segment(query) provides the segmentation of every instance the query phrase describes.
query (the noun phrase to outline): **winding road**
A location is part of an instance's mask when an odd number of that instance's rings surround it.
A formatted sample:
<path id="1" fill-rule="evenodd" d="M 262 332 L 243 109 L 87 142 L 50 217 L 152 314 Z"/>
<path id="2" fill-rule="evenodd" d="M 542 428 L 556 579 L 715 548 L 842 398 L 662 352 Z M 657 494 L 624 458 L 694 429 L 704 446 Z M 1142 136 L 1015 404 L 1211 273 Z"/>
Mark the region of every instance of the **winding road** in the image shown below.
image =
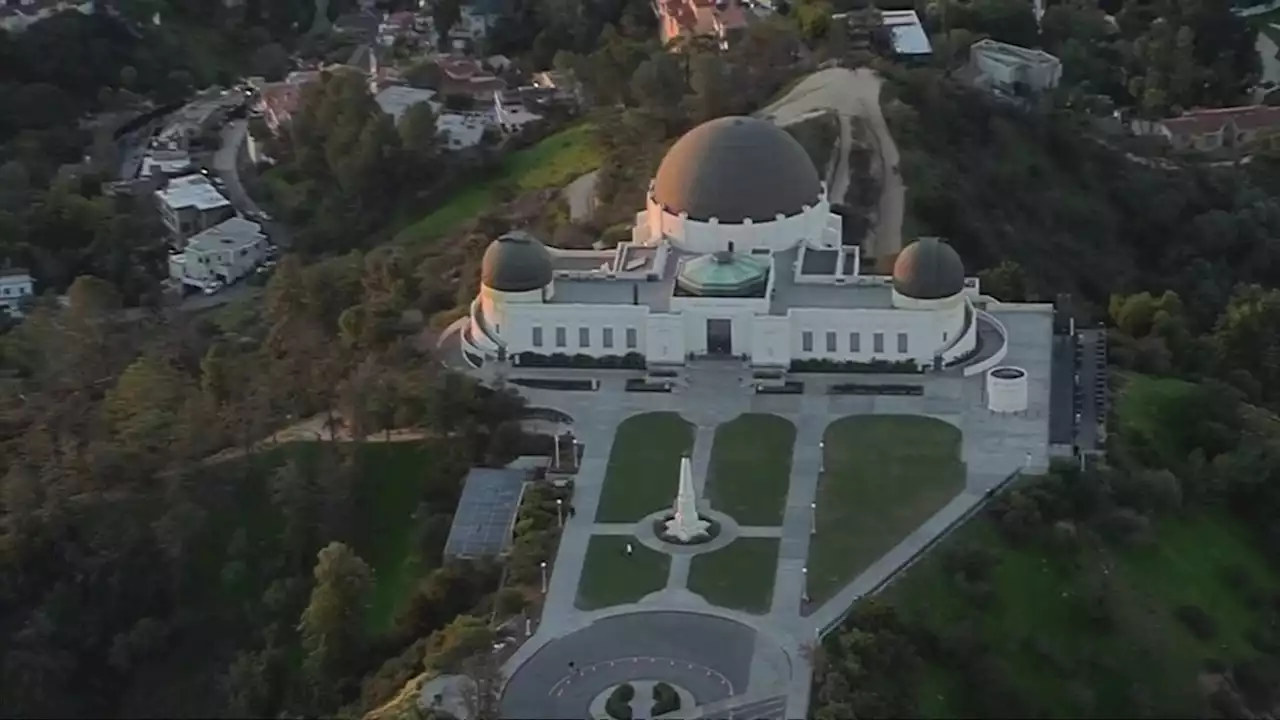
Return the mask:
<path id="1" fill-rule="evenodd" d="M 860 118 L 871 130 L 880 155 L 880 174 L 881 191 L 874 228 L 864 240 L 863 251 L 868 258 L 893 258 L 902 248 L 902 228 L 905 211 L 905 187 L 897 170 L 900 160 L 898 150 L 883 115 L 880 103 L 881 78 L 869 69 L 828 68 L 808 76 L 782 98 L 757 113 L 784 127 L 823 111 L 835 111 L 839 117 L 841 128 L 838 161 L 828 196 L 834 202 L 843 202 L 850 184 L 848 159 L 852 146 L 852 118 Z"/>

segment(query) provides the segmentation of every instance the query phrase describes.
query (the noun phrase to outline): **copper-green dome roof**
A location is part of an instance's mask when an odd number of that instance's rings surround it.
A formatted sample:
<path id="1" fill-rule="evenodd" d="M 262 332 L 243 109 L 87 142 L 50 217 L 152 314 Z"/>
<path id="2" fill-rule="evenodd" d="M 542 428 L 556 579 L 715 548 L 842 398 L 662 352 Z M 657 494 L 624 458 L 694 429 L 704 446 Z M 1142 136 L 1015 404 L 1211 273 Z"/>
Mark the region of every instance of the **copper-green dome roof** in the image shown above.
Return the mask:
<path id="1" fill-rule="evenodd" d="M 893 286 L 901 295 L 917 299 L 938 299 L 950 297 L 964 290 L 965 272 L 960 256 L 949 244 L 935 237 L 925 237 L 917 240 L 902 250 L 896 259 L 893 269 Z"/>
<path id="2" fill-rule="evenodd" d="M 721 252 L 709 255 L 705 255 L 686 261 L 681 268 L 677 280 L 680 288 L 693 295 L 734 297 L 752 293 L 764 286 L 768 276 L 768 265 L 752 256 L 730 252 Z"/>
<path id="3" fill-rule="evenodd" d="M 654 201 L 673 214 L 687 213 L 690 219 L 704 222 L 714 218 L 723 223 L 741 223 L 748 218 L 755 222 L 774 221 L 778 215 L 792 216 L 817 203 L 823 191 L 818 173 L 805 149 L 790 133 L 765 120 L 740 115 L 714 119 L 697 126 L 679 139 L 666 154 L 655 176 L 652 195 Z"/>
<path id="4" fill-rule="evenodd" d="M 525 231 L 513 231 L 502 236 L 490 243 L 483 256 L 481 276 L 482 284 L 492 289 L 505 292 L 522 292 L 540 289 L 553 280 L 553 267 L 549 252 L 539 240 Z"/>

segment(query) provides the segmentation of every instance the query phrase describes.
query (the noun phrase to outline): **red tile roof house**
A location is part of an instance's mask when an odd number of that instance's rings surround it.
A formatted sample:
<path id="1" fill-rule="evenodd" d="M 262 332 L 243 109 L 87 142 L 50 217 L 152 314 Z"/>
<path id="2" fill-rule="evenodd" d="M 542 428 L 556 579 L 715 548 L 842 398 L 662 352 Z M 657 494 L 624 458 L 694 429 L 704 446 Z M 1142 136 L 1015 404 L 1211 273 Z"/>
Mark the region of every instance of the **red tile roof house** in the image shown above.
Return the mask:
<path id="1" fill-rule="evenodd" d="M 1192 110 L 1179 117 L 1164 120 L 1155 124 L 1157 133 L 1167 138 L 1172 146 L 1178 149 L 1207 151 L 1227 147 L 1246 145 L 1269 139 L 1280 132 L 1280 107 L 1254 105 L 1230 108 Z"/>
<path id="2" fill-rule="evenodd" d="M 492 98 L 494 92 L 501 92 L 507 89 L 507 83 L 486 70 L 474 59 L 462 57 L 442 57 L 438 63 L 442 71 L 442 83 L 440 89 L 444 94 L 465 94 L 488 100 Z"/>
<path id="3" fill-rule="evenodd" d="M 733 36 L 746 27 L 747 19 L 739 0 L 654 0 L 656 12 L 659 18 L 661 41 L 666 45 L 682 37 L 710 36 L 715 38 L 722 49 L 726 49 Z"/>

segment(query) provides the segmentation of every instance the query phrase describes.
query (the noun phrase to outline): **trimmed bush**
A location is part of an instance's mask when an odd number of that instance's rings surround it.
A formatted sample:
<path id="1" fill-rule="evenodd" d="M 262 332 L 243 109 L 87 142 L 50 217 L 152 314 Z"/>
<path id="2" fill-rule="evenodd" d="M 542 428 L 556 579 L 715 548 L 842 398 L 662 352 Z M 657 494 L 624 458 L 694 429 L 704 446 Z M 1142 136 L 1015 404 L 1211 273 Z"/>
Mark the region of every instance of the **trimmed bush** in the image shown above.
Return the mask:
<path id="1" fill-rule="evenodd" d="M 515 378 L 509 381 L 515 385 L 537 389 L 576 391 L 594 391 L 598 389 L 595 381 L 591 379 L 559 379 L 537 378 Z"/>
<path id="2" fill-rule="evenodd" d="M 668 381 L 653 382 L 638 378 L 626 379 L 625 390 L 629 392 L 660 392 L 667 393 L 672 392 L 672 383 Z"/>
<path id="3" fill-rule="evenodd" d="M 1181 605 L 1175 611 L 1175 615 L 1182 624 L 1199 640 L 1206 641 L 1214 639 L 1217 635 L 1217 628 L 1214 619 L 1202 608 L 1196 605 Z"/>
<path id="4" fill-rule="evenodd" d="M 802 382 L 794 381 L 789 381 L 781 385 L 757 385 L 755 392 L 758 394 L 802 394 L 804 386 Z"/>
<path id="5" fill-rule="evenodd" d="M 850 361 L 839 361 L 823 359 L 792 360 L 791 367 L 792 372 L 835 373 L 884 373 L 919 374 L 925 371 L 913 359 L 897 361 L 875 359 L 868 362 Z"/>
<path id="6" fill-rule="evenodd" d="M 573 368 L 598 369 L 644 369 L 646 365 L 644 356 L 637 352 L 630 352 L 624 355 L 609 355 L 598 357 L 582 354 L 569 355 L 564 353 L 556 353 L 548 355 L 531 352 L 523 352 L 515 355 L 513 359 L 515 366 L 524 367 Z"/>
<path id="7" fill-rule="evenodd" d="M 923 395 L 924 389 L 922 385 L 890 384 L 877 385 L 872 384 L 844 383 L 830 386 L 829 393 L 835 395 L 881 395 L 900 396 L 904 395 L 913 396 Z"/>
<path id="8" fill-rule="evenodd" d="M 632 714 L 630 703 L 635 695 L 634 687 L 628 683 L 624 683 L 613 690 L 607 700 L 605 706 L 605 710 L 608 715 L 616 720 L 631 720 Z"/>
<path id="9" fill-rule="evenodd" d="M 653 687 L 652 695 L 653 699 L 652 715 L 657 716 L 680 709 L 681 705 L 680 697 L 677 691 L 670 685 L 664 682 L 658 682 Z"/>

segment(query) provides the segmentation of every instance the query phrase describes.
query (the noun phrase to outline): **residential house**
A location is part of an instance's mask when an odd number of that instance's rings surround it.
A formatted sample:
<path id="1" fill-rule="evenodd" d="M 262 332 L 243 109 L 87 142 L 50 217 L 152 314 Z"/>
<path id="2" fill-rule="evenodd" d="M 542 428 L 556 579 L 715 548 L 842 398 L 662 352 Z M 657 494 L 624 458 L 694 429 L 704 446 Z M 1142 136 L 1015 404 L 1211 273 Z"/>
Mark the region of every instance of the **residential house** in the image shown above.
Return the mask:
<path id="1" fill-rule="evenodd" d="M 74 11 L 84 14 L 92 14 L 95 9 L 95 0 L 0 0 L 0 29 L 15 33 L 23 31 L 33 24 L 63 12 Z"/>
<path id="2" fill-rule="evenodd" d="M 417 17 L 413 12 L 405 11 L 390 13 L 379 25 L 376 38 L 378 44 L 383 47 L 391 47 L 400 39 L 417 37 Z"/>
<path id="3" fill-rule="evenodd" d="M 853 38 L 855 46 L 870 46 L 873 35 L 882 28 L 889 33 L 888 43 L 896 57 L 905 61 L 927 61 L 932 55 L 931 43 L 918 15 L 915 10 L 883 10 L 881 11 L 859 11 L 836 13 L 832 15 L 832 20 L 847 22 L 856 34 Z"/>
<path id="4" fill-rule="evenodd" d="M 439 58 L 438 63 L 442 73 L 440 90 L 445 94 L 468 95 L 478 100 L 489 101 L 494 92 L 501 92 L 507 88 L 506 82 L 496 76 L 475 59 L 456 55 L 446 55 Z"/>
<path id="5" fill-rule="evenodd" d="M 319 79 L 326 72 L 364 72 L 350 64 L 334 64 L 321 69 L 291 72 L 283 81 L 271 83 L 259 82 L 254 83 L 258 89 L 257 101 L 252 109 L 261 114 L 265 123 L 273 133 L 279 132 L 280 127 L 288 122 L 299 105 L 303 89 L 309 84 Z M 371 90 L 377 92 L 373 86 L 371 80 Z"/>
<path id="6" fill-rule="evenodd" d="M 494 123 L 499 130 L 505 134 L 513 134 L 520 131 L 525 126 L 542 119 L 541 115 L 532 112 L 525 107 L 519 93 L 508 93 L 504 100 L 504 93 L 494 93 L 492 115 Z"/>
<path id="7" fill-rule="evenodd" d="M 485 129 L 495 122 L 491 112 L 455 112 L 446 110 L 437 91 L 401 86 L 389 86 L 383 88 L 375 95 L 375 99 L 382 110 L 393 118 L 397 126 L 409 108 L 420 103 L 427 103 L 436 114 L 437 128 L 445 148 L 456 151 L 472 147 L 480 143 Z"/>
<path id="8" fill-rule="evenodd" d="M 24 301 L 33 296 L 34 281 L 28 270 L 21 268 L 0 268 L 0 306 L 12 317 L 22 317 Z"/>
<path id="9" fill-rule="evenodd" d="M 203 174 L 194 174 L 170 180 L 165 187 L 154 192 L 161 218 L 173 238 L 179 242 L 234 216 L 235 212 L 229 200 L 220 193 Z"/>
<path id="10" fill-rule="evenodd" d="M 726 49 L 732 40 L 746 28 L 747 18 L 740 0 L 654 0 L 661 41 L 664 45 L 672 43 L 681 38 L 712 37 L 722 49 Z"/>
<path id="11" fill-rule="evenodd" d="M 427 103 L 435 114 L 439 115 L 443 107 L 438 94 L 435 90 L 415 88 L 407 86 L 392 85 L 383 88 L 376 93 L 375 100 L 381 109 L 393 118 L 394 122 L 398 125 L 405 113 L 411 106 L 421 103 Z"/>
<path id="12" fill-rule="evenodd" d="M 1240 107 L 1192 110 L 1179 117 L 1163 120 L 1154 124 L 1154 132 L 1164 137 L 1177 149 L 1207 151 L 1221 148 L 1242 146 L 1273 141 L 1280 133 L 1280 107 L 1253 105 Z"/>
<path id="13" fill-rule="evenodd" d="M 969 61 L 976 85 L 981 87 L 1007 93 L 1015 93 L 1020 86 L 1034 93 L 1041 93 L 1056 88 L 1061 80 L 1062 64 L 1057 57 L 1041 50 L 1025 48 L 989 39 L 982 39 L 970 47 Z"/>
<path id="14" fill-rule="evenodd" d="M 174 283 L 203 289 L 214 287 L 216 283 L 231 284 L 247 275 L 265 260 L 269 244 L 259 225 L 240 217 L 232 217 L 191 237 L 181 252 L 172 253 L 169 258 L 169 277 Z"/>

